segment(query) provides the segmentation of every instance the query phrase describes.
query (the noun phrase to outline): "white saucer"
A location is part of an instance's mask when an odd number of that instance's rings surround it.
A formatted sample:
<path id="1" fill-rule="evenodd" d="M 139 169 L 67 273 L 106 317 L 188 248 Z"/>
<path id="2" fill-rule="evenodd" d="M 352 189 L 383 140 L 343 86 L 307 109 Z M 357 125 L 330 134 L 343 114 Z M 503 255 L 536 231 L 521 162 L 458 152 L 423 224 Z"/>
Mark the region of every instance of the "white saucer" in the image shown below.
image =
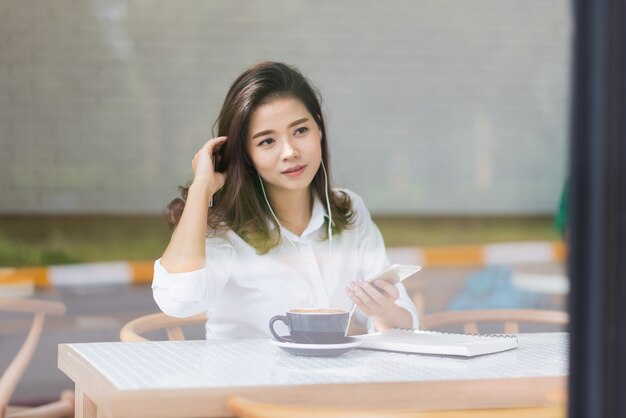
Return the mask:
<path id="1" fill-rule="evenodd" d="M 272 344 L 291 354 L 302 356 L 329 357 L 339 356 L 350 351 L 362 343 L 359 338 L 351 337 L 345 337 L 345 342 L 334 344 L 303 344 L 271 340 Z"/>

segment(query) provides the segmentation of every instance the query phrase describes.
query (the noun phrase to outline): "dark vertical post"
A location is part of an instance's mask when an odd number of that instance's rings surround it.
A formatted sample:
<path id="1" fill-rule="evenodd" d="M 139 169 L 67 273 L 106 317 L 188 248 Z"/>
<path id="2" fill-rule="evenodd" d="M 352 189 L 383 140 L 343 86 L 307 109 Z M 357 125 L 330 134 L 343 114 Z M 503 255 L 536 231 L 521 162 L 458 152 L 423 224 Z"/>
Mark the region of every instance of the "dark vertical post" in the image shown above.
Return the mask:
<path id="1" fill-rule="evenodd" d="M 584 418 L 626 417 L 626 132 L 626 0 L 574 0 L 575 28 L 573 90 L 573 103 L 571 115 L 571 127 L 569 255 L 568 267 L 572 283 L 570 310 L 572 314 L 571 337 L 569 416 Z"/>

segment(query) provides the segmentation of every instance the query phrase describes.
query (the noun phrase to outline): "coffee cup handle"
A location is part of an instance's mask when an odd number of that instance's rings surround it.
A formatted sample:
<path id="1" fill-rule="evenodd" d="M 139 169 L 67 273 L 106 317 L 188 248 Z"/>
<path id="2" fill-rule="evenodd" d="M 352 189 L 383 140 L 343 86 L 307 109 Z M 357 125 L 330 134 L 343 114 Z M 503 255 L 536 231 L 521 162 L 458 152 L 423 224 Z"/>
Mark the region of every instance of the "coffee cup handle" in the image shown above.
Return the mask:
<path id="1" fill-rule="evenodd" d="M 290 338 L 285 336 L 280 336 L 275 332 L 274 327 L 274 323 L 277 321 L 281 321 L 287 325 L 288 327 L 287 317 L 285 316 L 278 315 L 273 317 L 272 317 L 269 323 L 269 327 L 272 334 L 276 340 L 283 342 L 292 342 L 294 341 Z"/>

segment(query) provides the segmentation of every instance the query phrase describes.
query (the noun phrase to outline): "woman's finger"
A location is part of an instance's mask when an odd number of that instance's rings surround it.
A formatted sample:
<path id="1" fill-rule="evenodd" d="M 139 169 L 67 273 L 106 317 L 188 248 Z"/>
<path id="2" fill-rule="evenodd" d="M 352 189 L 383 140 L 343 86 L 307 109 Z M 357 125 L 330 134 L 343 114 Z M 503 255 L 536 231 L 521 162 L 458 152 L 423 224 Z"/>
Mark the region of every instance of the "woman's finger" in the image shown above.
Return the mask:
<path id="1" fill-rule="evenodd" d="M 204 144 L 203 148 L 205 148 L 211 155 L 215 149 L 222 144 L 227 140 L 227 136 L 221 136 L 219 137 L 211 138 Z"/>
<path id="2" fill-rule="evenodd" d="M 362 282 L 361 285 L 361 289 L 374 301 L 379 305 L 384 305 L 387 301 L 386 295 L 385 295 L 380 292 L 370 284 L 366 282 Z"/>
<path id="3" fill-rule="evenodd" d="M 198 152 L 197 152 L 192 161 L 192 167 L 194 175 L 203 178 L 213 178 L 213 174 L 215 170 L 214 164 L 212 156 L 215 155 L 215 150 L 223 144 L 228 138 L 224 136 L 212 138 L 206 142 Z"/>
<path id="4" fill-rule="evenodd" d="M 364 303 L 369 306 L 373 309 L 376 309 L 379 304 L 359 285 L 357 285 L 359 284 L 355 285 L 353 291 L 354 295 L 358 297 Z"/>
<path id="5" fill-rule="evenodd" d="M 346 292 L 350 300 L 358 306 L 359 301 L 360 302 L 352 293 L 349 289 L 350 288 L 346 288 Z"/>
<path id="6" fill-rule="evenodd" d="M 356 306 L 367 316 L 371 316 L 372 312 L 370 308 L 359 298 L 354 293 L 350 292 L 348 294 L 349 297 Z"/>
<path id="7" fill-rule="evenodd" d="M 396 286 L 393 285 L 383 280 L 375 280 L 375 285 L 395 301 L 399 298 L 399 291 Z"/>
<path id="8" fill-rule="evenodd" d="M 197 153 L 194 157 L 199 159 L 205 156 L 211 157 L 222 145 L 226 141 L 227 137 L 223 136 L 221 137 L 217 137 L 209 139 L 202 147 Z"/>

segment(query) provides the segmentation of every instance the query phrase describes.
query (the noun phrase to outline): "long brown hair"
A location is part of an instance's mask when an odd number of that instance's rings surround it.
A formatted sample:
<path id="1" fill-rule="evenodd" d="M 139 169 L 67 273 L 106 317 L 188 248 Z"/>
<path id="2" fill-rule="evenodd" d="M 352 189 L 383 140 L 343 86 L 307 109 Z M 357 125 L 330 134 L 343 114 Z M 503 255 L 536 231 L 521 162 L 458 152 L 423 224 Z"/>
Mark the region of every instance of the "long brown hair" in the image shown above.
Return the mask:
<path id="1" fill-rule="evenodd" d="M 246 143 L 251 115 L 257 107 L 274 99 L 288 97 L 300 100 L 315 119 L 322 135 L 322 160 L 327 172 L 329 197 L 333 224 L 333 234 L 338 234 L 349 227 L 353 220 L 352 202 L 345 192 L 332 193 L 330 168 L 326 133 L 319 95 L 309 82 L 296 68 L 277 62 L 261 62 L 244 71 L 234 82 L 228 91 L 219 115 L 214 125 L 217 135 L 229 137 L 221 151 L 221 160 L 217 170 L 226 173 L 227 179 L 223 189 L 214 197 L 215 201 L 214 206 L 208 212 L 207 223 L 210 230 L 218 231 L 230 228 L 261 254 L 266 253 L 279 244 L 281 239 L 279 226 L 266 205 L 256 171 L 246 150 Z M 189 187 L 180 186 L 182 197 L 174 199 L 167 207 L 168 211 L 166 215 L 169 224 L 174 229 L 178 223 L 184 208 Z M 311 183 L 311 193 L 325 202 L 326 194 L 323 169 L 321 165 Z M 270 221 L 276 228 L 270 228 Z"/>

